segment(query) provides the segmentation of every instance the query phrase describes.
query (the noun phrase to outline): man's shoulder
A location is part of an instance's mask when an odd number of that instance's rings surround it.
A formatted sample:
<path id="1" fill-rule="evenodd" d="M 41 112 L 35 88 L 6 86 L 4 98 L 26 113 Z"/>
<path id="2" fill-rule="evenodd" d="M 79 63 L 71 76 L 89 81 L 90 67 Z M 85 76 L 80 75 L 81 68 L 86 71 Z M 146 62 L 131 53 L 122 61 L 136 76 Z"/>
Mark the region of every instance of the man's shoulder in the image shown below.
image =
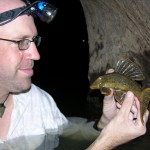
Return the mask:
<path id="1" fill-rule="evenodd" d="M 33 85 L 32 83 L 31 88 L 29 92 L 32 96 L 33 97 L 34 97 L 42 99 L 48 99 L 53 100 L 53 97 L 47 92 L 43 89 L 42 89 L 38 86 L 34 84 Z"/>

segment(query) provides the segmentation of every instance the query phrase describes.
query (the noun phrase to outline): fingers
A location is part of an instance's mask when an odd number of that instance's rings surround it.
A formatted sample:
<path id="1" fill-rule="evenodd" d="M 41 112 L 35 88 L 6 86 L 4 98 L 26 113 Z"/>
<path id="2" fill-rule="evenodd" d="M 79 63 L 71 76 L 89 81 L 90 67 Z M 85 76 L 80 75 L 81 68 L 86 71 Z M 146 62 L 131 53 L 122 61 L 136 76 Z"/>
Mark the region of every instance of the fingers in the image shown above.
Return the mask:
<path id="1" fill-rule="evenodd" d="M 121 104 L 117 102 L 116 103 L 117 108 L 121 109 L 119 108 L 121 108 Z"/>
<path id="2" fill-rule="evenodd" d="M 104 102 L 108 103 L 109 102 L 111 104 L 115 104 L 116 106 L 115 102 L 116 104 L 115 98 L 114 100 L 113 89 L 109 89 L 111 90 L 111 93 L 109 95 L 105 95 L 104 98 Z"/>
<path id="3" fill-rule="evenodd" d="M 107 95 L 104 96 L 104 99 L 112 99 L 113 97 L 113 89 L 109 89 L 111 90 L 111 93 Z"/>
<path id="4" fill-rule="evenodd" d="M 136 97 L 135 101 L 137 108 L 137 117 L 136 121 L 141 123 L 141 119 L 140 108 L 140 103 L 138 99 Z"/>
<path id="5" fill-rule="evenodd" d="M 139 101 L 135 96 L 134 99 L 133 104 L 131 108 L 132 118 L 133 116 L 132 120 L 136 120 L 137 118 L 138 111 L 137 108 L 136 101 L 139 102 Z"/>
<path id="6" fill-rule="evenodd" d="M 142 125 L 142 120 L 143 118 L 144 122 L 145 125 L 148 119 L 149 113 L 148 109 L 142 119 L 141 118 L 140 107 L 140 103 L 139 101 L 136 97 L 135 98 L 133 93 L 129 91 L 128 93 L 127 91 L 127 93 L 121 108 L 120 111 L 124 113 L 125 117 L 128 116 L 130 117 L 127 117 L 131 120 L 132 120 L 140 125 L 141 123 Z"/>
<path id="7" fill-rule="evenodd" d="M 138 113 L 137 108 L 135 102 L 133 100 L 133 103 L 131 107 L 129 118 L 131 120 L 136 120 L 137 116 L 137 111 Z M 117 102 L 116 101 L 116 105 L 119 110 L 122 106 L 122 105 Z"/>
<path id="8" fill-rule="evenodd" d="M 138 111 L 136 107 L 135 106 L 134 104 L 131 108 L 131 111 L 133 115 L 133 116 L 134 121 L 137 117 Z"/>
<path id="9" fill-rule="evenodd" d="M 134 101 L 134 96 L 132 92 L 128 91 L 125 97 L 124 101 L 120 110 L 122 112 L 127 115 L 129 115 Z"/>
<path id="10" fill-rule="evenodd" d="M 114 72 L 114 69 L 108 69 L 106 72 L 106 74 Z"/>

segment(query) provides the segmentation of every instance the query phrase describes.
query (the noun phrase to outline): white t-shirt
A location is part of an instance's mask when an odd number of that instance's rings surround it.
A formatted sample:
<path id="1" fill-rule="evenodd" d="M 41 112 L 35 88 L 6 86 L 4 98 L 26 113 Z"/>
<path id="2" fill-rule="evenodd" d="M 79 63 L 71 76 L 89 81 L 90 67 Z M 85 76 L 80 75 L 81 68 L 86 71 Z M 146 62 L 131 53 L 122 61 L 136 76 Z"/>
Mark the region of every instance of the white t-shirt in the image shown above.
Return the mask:
<path id="1" fill-rule="evenodd" d="M 32 84 L 31 88 L 28 92 L 20 94 L 13 95 L 14 108 L 12 113 L 11 120 L 10 128 L 7 136 L 7 140 L 13 139 L 22 136 L 30 136 L 44 134 L 48 133 L 55 134 L 60 134 L 65 126 L 69 123 L 65 116 L 61 113 L 52 97 L 46 92 L 33 84 Z"/>
<path id="2" fill-rule="evenodd" d="M 6 141 L 0 141 L 0 150 L 2 149 L 13 150 L 11 149 L 20 150 L 52 150 L 56 148 L 60 149 L 64 146 L 64 140 L 59 140 L 59 135 L 65 139 L 69 138 L 69 142 L 65 145 L 65 149 L 73 146 L 74 148 L 77 147 L 77 149 L 82 145 L 89 145 L 85 142 L 82 141 L 93 141 L 98 135 L 100 133 L 93 129 L 94 122 L 87 122 L 87 119 L 78 117 L 73 117 L 67 118 L 61 113 L 52 97 L 46 92 L 33 84 L 32 84 L 31 88 L 28 92 L 20 94 L 14 95 L 13 96 L 14 107 L 11 118 L 11 122 L 9 130 Z M 60 143 L 60 148 L 58 146 Z M 72 144 L 75 143 L 75 145 Z M 62 133 L 63 130 L 63 135 Z"/>

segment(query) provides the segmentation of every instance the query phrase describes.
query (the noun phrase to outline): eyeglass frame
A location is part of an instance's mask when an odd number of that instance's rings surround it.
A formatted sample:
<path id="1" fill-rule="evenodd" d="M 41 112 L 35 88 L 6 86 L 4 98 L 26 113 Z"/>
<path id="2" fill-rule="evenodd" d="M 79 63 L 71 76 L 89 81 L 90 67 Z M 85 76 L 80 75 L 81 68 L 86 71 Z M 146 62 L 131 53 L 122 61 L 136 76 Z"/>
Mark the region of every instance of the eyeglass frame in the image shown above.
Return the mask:
<path id="1" fill-rule="evenodd" d="M 19 50 L 23 51 L 28 49 L 30 46 L 31 42 L 34 42 L 36 46 L 39 46 L 41 42 L 41 36 L 36 36 L 32 38 L 32 40 L 27 39 L 17 40 L 19 41 L 13 40 L 8 39 L 0 38 L 0 40 L 2 40 L 10 42 L 17 43 L 18 45 Z M 27 48 L 21 48 L 21 42 L 25 42 L 23 41 L 27 41 L 28 45 L 27 44 Z M 37 42 L 34 40 L 37 39 Z"/>

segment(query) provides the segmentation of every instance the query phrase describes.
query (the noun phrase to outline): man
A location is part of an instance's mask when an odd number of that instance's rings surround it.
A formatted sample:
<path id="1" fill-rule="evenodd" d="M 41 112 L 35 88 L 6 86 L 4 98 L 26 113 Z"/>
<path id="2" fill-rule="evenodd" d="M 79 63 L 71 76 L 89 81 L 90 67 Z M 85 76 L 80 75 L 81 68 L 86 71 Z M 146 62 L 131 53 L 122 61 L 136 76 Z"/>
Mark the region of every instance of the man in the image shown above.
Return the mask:
<path id="1" fill-rule="evenodd" d="M 0 30 L 1 34 L 0 41 L 1 48 L 0 57 L 1 61 L 0 66 L 0 85 L 0 99 L 1 107 L 4 103 L 5 107 L 4 113 L 0 119 L 0 139 L 4 140 L 9 139 L 15 138 L 22 135 L 28 135 L 31 133 L 33 134 L 38 132 L 40 134 L 44 133 L 46 129 L 50 128 L 56 132 L 61 129 L 63 125 L 67 124 L 67 119 L 60 112 L 57 108 L 50 95 L 41 90 L 37 87 L 33 85 L 31 87 L 31 77 L 33 74 L 34 60 L 39 60 L 40 56 L 38 52 L 35 44 L 39 44 L 40 40 L 41 40 L 39 36 L 37 36 L 37 31 L 33 19 L 32 15 L 21 15 L 15 19 L 5 24 L 0 26 Z M 25 6 L 24 2 L 17 0 L 6 0 L 4 1 L 0 1 L 0 9 L 1 15 L 4 19 L 5 15 L 2 13 L 10 10 L 15 9 L 19 7 Z M 9 16 L 15 13 L 11 12 L 9 13 L 5 13 Z"/>
<path id="2" fill-rule="evenodd" d="M 1 115 L 0 122 L 0 136 L 1 142 L 17 138 L 22 136 L 33 135 L 39 135 L 49 133 L 56 134 L 60 134 L 68 123 L 68 121 L 64 115 L 60 111 L 57 107 L 56 104 L 51 96 L 43 90 L 31 83 L 31 78 L 33 74 L 34 61 L 40 59 L 40 56 L 37 50 L 37 47 L 42 39 L 38 35 L 34 22 L 33 17 L 29 14 L 25 13 L 17 16 L 16 18 L 11 19 L 7 22 L 3 21 L 0 25 L 0 68 L 0 111 Z M 100 135 L 97 139 L 87 150 L 107 149 L 105 147 L 109 149 L 118 145 L 124 143 L 137 137 L 144 134 L 146 130 L 146 124 L 148 116 L 148 112 L 144 115 L 145 124 L 143 126 L 139 118 L 140 118 L 139 113 L 140 113 L 138 100 L 134 98 L 133 94 L 129 92 L 126 96 L 124 104 L 121 108 L 117 105 L 113 98 L 113 94 L 105 97 L 104 102 L 103 114 L 97 126 L 100 129 L 104 128 Z M 18 0 L 0 0 L 0 20 L 2 21 L 6 17 L 14 13 L 14 9 L 22 9 L 25 5 L 24 1 Z M 118 137 L 116 142 L 114 139 L 116 135 Z M 133 119 L 136 114 L 137 120 Z M 115 132 L 114 128 L 120 131 Z M 110 140 L 105 140 L 108 136 Z M 120 137 L 118 133 L 121 133 Z M 58 140 L 55 137 L 54 140 Z M 124 132 L 127 130 L 129 132 Z"/>

